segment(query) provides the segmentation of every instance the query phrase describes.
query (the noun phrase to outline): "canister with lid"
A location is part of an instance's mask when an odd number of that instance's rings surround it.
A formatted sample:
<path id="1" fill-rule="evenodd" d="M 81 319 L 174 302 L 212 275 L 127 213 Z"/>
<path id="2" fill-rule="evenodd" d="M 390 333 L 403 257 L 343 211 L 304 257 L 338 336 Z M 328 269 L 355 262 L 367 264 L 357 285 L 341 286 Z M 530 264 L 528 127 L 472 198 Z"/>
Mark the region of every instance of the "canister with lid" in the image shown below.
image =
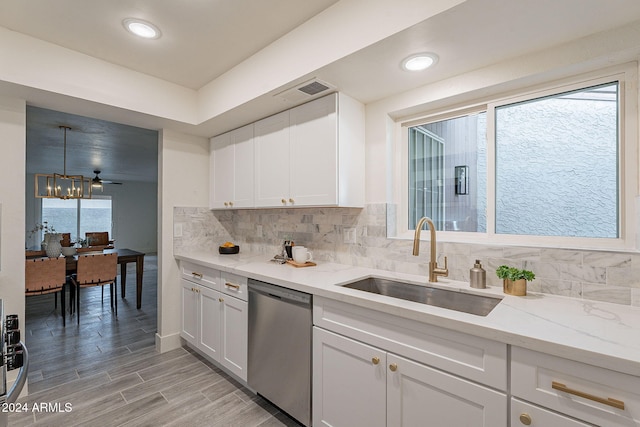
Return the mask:
<path id="1" fill-rule="evenodd" d="M 470 286 L 473 288 L 477 288 L 482 289 L 486 288 L 486 271 L 482 267 L 480 260 L 476 260 L 473 268 L 470 269 Z"/>

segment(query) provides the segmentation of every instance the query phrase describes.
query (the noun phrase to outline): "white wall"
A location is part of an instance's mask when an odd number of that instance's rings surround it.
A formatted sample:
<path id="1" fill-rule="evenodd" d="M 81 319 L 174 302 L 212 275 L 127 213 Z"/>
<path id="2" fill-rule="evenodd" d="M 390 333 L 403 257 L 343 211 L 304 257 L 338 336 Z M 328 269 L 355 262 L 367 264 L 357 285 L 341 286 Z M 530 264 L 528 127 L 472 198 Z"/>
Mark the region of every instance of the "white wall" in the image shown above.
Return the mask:
<path id="1" fill-rule="evenodd" d="M 26 104 L 24 100 L 0 98 L 0 165 L 0 297 L 3 301 L 6 314 L 18 314 L 23 326 L 25 305 L 24 286 L 25 269 L 24 264 L 24 246 L 25 199 L 23 186 L 25 174 L 26 136 Z M 17 375 L 15 370 L 10 377 Z"/>
<path id="2" fill-rule="evenodd" d="M 180 279 L 178 264 L 173 255 L 173 207 L 178 206 L 208 206 L 209 184 L 209 139 L 186 135 L 164 129 L 159 134 L 159 166 L 158 207 L 159 213 L 158 246 L 158 329 L 156 336 L 156 349 L 161 353 L 181 346 L 179 334 L 181 322 L 180 314 L 181 310 Z"/>
<path id="3" fill-rule="evenodd" d="M 115 241 L 116 248 L 126 248 L 147 253 L 152 252 L 157 252 L 158 224 L 157 218 L 158 210 L 158 183 L 137 182 L 129 181 L 119 185 L 104 185 L 104 192 L 97 191 L 96 195 L 110 195 L 112 199 L 113 219 L 113 228 L 112 237 Z"/>

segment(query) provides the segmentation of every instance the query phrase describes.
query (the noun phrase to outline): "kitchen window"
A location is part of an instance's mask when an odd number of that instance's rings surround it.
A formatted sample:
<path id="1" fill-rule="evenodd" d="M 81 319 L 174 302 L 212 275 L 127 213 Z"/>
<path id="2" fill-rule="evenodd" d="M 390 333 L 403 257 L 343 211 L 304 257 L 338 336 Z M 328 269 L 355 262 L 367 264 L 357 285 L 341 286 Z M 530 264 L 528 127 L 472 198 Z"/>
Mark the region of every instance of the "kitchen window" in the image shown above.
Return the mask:
<path id="1" fill-rule="evenodd" d="M 410 127 L 408 133 L 409 167 L 409 225 L 412 230 L 420 218 L 426 215 L 432 219 L 438 230 L 482 232 L 486 231 L 486 112 L 481 112 Z M 455 176 L 456 171 L 464 171 L 463 175 Z"/>
<path id="2" fill-rule="evenodd" d="M 402 150 L 405 184 L 398 217 L 398 230 L 405 230 L 405 236 L 411 235 L 419 218 L 429 215 L 445 240 L 505 243 L 559 247 L 604 248 L 635 248 L 636 213 L 634 204 L 637 193 L 638 172 L 636 100 L 627 81 L 638 74 L 631 67 L 614 74 L 565 83 L 533 92 L 493 101 L 467 108 L 463 113 L 439 114 L 433 119 L 416 120 L 403 125 Z"/>

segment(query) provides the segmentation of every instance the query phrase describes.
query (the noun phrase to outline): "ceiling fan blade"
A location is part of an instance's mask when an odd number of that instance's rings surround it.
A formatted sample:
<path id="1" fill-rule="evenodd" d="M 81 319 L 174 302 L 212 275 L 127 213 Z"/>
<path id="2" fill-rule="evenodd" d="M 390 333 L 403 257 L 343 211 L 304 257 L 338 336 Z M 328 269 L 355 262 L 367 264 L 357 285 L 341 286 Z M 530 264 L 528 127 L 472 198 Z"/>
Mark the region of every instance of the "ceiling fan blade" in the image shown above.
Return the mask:
<path id="1" fill-rule="evenodd" d="M 92 184 L 94 187 L 98 187 L 104 185 L 110 184 L 117 185 L 121 185 L 124 183 L 105 180 L 104 180 L 98 175 L 102 172 L 99 170 L 94 170 L 95 176 L 92 180 Z"/>

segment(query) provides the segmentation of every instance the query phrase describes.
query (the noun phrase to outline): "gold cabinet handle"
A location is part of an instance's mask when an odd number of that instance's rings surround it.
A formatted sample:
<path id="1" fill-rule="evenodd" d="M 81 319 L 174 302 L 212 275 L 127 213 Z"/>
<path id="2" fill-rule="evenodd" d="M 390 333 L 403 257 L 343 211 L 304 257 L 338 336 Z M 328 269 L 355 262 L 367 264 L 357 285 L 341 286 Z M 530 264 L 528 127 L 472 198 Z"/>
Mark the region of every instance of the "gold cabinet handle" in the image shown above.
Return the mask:
<path id="1" fill-rule="evenodd" d="M 532 421 L 532 419 L 530 415 L 526 413 L 522 413 L 519 418 L 520 422 L 524 425 L 531 425 Z"/>
<path id="2" fill-rule="evenodd" d="M 292 198 L 290 198 L 289 201 L 291 204 L 294 204 L 294 199 Z"/>
<path id="3" fill-rule="evenodd" d="M 281 199 L 281 203 L 284 204 L 286 204 L 286 199 L 282 198 L 284 199 Z"/>
<path id="4" fill-rule="evenodd" d="M 195 292 L 195 288 L 193 286 L 191 289 L 192 292 Z"/>
<path id="5" fill-rule="evenodd" d="M 235 284 L 227 282 L 225 284 L 226 287 L 234 288 L 232 289 L 240 290 L 240 285 Z"/>
<path id="6" fill-rule="evenodd" d="M 203 274 L 202 273 L 192 272 L 192 276 L 202 279 L 203 278 Z"/>
<path id="7" fill-rule="evenodd" d="M 224 206 L 227 207 L 229 205 L 228 202 L 224 202 Z"/>
<path id="8" fill-rule="evenodd" d="M 578 390 L 572 389 L 561 383 L 552 380 L 552 388 L 559 391 L 574 395 L 590 400 L 610 406 L 618 409 L 625 410 L 625 403 L 619 400 L 611 398 L 604 398 L 592 395 Z"/>
<path id="9" fill-rule="evenodd" d="M 389 365 L 389 369 L 393 372 L 395 372 L 397 369 L 397 364 L 394 363 Z"/>
<path id="10" fill-rule="evenodd" d="M 223 298 L 219 298 L 219 302 L 224 302 L 224 299 Z"/>
<path id="11" fill-rule="evenodd" d="M 380 361 L 381 360 L 377 357 L 372 357 L 372 359 L 371 360 L 374 365 L 378 365 Z"/>
<path id="12" fill-rule="evenodd" d="M 229 206 L 232 207 L 233 206 L 233 202 L 229 202 Z"/>

